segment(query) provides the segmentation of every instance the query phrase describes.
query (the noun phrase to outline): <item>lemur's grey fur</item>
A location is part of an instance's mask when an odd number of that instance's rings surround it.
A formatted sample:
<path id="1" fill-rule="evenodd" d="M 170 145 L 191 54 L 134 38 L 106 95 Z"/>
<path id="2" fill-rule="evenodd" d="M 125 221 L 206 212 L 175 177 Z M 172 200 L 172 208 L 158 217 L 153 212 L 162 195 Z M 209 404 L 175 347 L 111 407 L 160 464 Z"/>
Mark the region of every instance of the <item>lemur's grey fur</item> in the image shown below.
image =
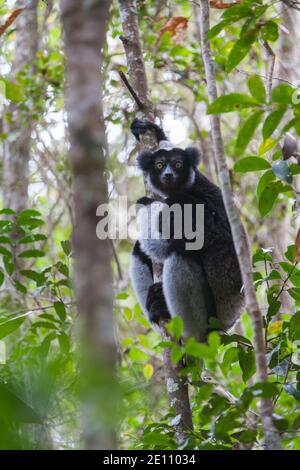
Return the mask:
<path id="1" fill-rule="evenodd" d="M 179 315 L 183 318 L 185 336 L 193 336 L 199 340 L 204 340 L 209 329 L 209 317 L 216 317 L 221 327 L 226 330 L 231 327 L 240 315 L 243 304 L 243 296 L 241 292 L 242 283 L 240 271 L 229 224 L 225 210 L 220 189 L 197 170 L 199 155 L 196 148 L 178 149 L 165 144 L 166 137 L 162 129 L 150 122 L 134 119 L 131 129 L 137 139 L 148 129 L 154 131 L 159 142 L 163 141 L 161 148 L 157 152 L 143 151 L 138 157 L 138 166 L 144 173 L 154 193 L 160 194 L 163 200 L 158 202 L 146 197 L 139 199 L 138 224 L 142 229 L 150 219 L 150 228 L 154 230 L 144 238 L 137 241 L 133 250 L 131 262 L 131 278 L 140 303 L 151 322 L 158 323 L 160 319 L 167 319 Z M 182 205 L 191 204 L 193 208 L 198 204 L 204 204 L 204 244 L 202 248 L 195 251 L 186 250 L 186 239 L 176 239 L 172 236 L 167 240 L 163 239 L 158 217 L 165 207 L 169 207 L 174 203 Z M 153 283 L 152 261 L 163 263 L 163 283 Z"/>

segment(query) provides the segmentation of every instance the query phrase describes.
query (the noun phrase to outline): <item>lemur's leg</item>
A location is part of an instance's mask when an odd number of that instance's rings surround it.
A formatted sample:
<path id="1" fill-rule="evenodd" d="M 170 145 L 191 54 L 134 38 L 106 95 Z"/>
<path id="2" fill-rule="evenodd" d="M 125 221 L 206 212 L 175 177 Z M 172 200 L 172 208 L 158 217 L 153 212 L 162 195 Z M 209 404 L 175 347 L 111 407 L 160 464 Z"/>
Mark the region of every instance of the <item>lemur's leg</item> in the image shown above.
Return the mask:
<path id="1" fill-rule="evenodd" d="M 202 268 L 200 264 L 194 260 L 183 257 L 173 252 L 165 261 L 163 271 L 163 285 L 164 293 L 169 311 L 171 316 L 181 316 L 184 324 L 184 335 L 187 337 L 194 337 L 200 341 L 204 340 L 207 333 L 208 319 L 211 316 L 215 316 L 216 309 L 213 295 L 209 286 Z"/>
<path id="2" fill-rule="evenodd" d="M 153 283 L 152 261 L 142 250 L 139 241 L 137 241 L 134 247 L 131 258 L 131 277 L 138 300 L 145 314 L 151 322 L 158 323 L 160 319 L 169 319 L 170 317 L 166 304 L 162 288 L 162 283 Z"/>

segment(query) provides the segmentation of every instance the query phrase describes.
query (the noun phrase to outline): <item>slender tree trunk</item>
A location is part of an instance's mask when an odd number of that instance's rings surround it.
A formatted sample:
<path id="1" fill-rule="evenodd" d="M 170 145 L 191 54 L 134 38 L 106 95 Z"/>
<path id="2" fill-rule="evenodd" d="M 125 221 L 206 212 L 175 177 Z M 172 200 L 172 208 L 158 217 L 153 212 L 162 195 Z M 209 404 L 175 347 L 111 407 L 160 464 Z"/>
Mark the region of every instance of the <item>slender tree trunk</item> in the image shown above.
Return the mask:
<path id="1" fill-rule="evenodd" d="M 4 207 L 8 207 L 16 211 L 24 210 L 28 204 L 28 165 L 30 157 L 30 147 L 32 128 L 33 124 L 29 116 L 20 113 L 20 109 L 17 105 L 12 103 L 5 111 L 6 119 L 3 126 L 4 132 L 8 134 L 8 138 L 5 143 L 4 148 L 3 183 L 3 195 Z M 34 0 L 30 2 L 27 0 L 18 0 L 16 3 L 16 8 L 25 8 L 15 21 L 16 33 L 14 56 L 11 73 L 11 80 L 13 81 L 20 70 L 27 65 L 29 66 L 29 73 L 34 73 L 34 67 L 33 63 L 36 55 L 38 44 L 38 35 L 37 10 L 38 0 Z"/>
<path id="2" fill-rule="evenodd" d="M 121 20 L 124 36 L 121 37 L 126 53 L 129 77 L 134 90 L 143 105 L 143 110 L 140 109 L 141 117 L 147 118 L 153 120 L 155 115 L 155 109 L 149 98 L 147 79 L 140 40 L 136 2 L 133 0 L 119 0 L 120 8 Z M 183 441 L 186 437 L 186 431 L 193 429 L 192 416 L 189 400 L 188 387 L 186 377 L 181 377 L 180 372 L 184 366 L 180 362 L 176 366 L 172 365 L 170 350 L 166 349 L 163 356 L 165 369 L 165 377 L 170 403 L 179 419 L 175 427 L 176 436 L 179 443 Z M 157 148 L 157 143 L 155 137 L 152 133 L 148 133 L 142 140 L 142 146 L 153 149 Z M 154 277 L 156 282 L 161 280 L 163 266 L 153 264 Z M 170 339 L 163 325 L 161 323 L 160 328 L 163 339 Z M 152 194 L 151 197 L 157 197 Z"/>
<path id="3" fill-rule="evenodd" d="M 73 235 L 73 245 L 75 260 L 75 284 L 78 308 L 83 324 L 85 350 L 82 371 L 82 398 L 84 437 L 85 447 L 89 449 L 111 449 L 115 447 L 114 428 L 116 415 L 115 346 L 113 332 L 113 312 L 112 308 L 113 296 L 111 262 L 112 252 L 109 240 L 99 240 L 96 235 L 96 209 L 101 204 L 107 203 L 107 183 L 104 175 L 105 157 L 107 153 L 104 123 L 102 114 L 101 71 L 102 53 L 110 4 L 109 0 L 86 2 L 79 0 L 62 0 L 61 7 L 65 41 L 66 73 L 66 104 L 68 119 L 70 142 L 69 154 L 73 175 L 75 216 L 75 225 Z"/>
<path id="4" fill-rule="evenodd" d="M 229 170 L 227 166 L 220 124 L 220 119 L 219 115 L 211 115 L 211 128 L 215 154 L 218 165 L 218 170 L 224 202 L 229 220 L 242 274 L 246 304 L 247 309 L 252 319 L 258 378 L 259 382 L 267 382 L 268 378 L 264 339 L 262 324 L 262 315 L 256 297 L 255 290 L 253 285 L 252 270 L 249 242 L 245 232 L 237 209 L 235 205 L 231 186 Z M 210 27 L 209 14 L 209 0 L 200 0 L 200 17 L 202 58 L 204 63 L 209 101 L 212 102 L 217 99 L 217 91 L 213 58 L 211 52 L 210 44 L 206 37 Z M 260 402 L 260 414 L 264 431 L 265 439 L 265 447 L 270 450 L 281 449 L 280 445 L 279 436 L 273 423 L 272 414 L 273 409 L 271 399 L 267 398 L 263 398 Z"/>

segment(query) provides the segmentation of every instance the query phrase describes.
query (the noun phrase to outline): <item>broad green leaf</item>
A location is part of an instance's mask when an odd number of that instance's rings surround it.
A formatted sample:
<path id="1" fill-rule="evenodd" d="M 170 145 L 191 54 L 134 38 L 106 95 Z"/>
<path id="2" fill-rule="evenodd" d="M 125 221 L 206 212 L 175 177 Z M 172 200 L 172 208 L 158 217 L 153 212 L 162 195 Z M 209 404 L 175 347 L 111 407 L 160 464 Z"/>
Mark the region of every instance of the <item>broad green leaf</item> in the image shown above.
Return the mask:
<path id="1" fill-rule="evenodd" d="M 258 183 L 256 190 L 256 194 L 258 199 L 260 198 L 261 194 L 264 189 L 270 182 L 275 180 L 275 175 L 272 170 L 273 169 L 270 169 L 262 175 Z"/>
<path id="2" fill-rule="evenodd" d="M 6 98 L 16 104 L 23 102 L 25 98 L 24 90 L 22 86 L 13 82 L 4 79 L 5 86 Z"/>
<path id="3" fill-rule="evenodd" d="M 257 101 L 261 103 L 265 103 L 266 101 L 266 93 L 264 84 L 260 76 L 257 75 L 253 75 L 249 77 L 248 82 L 248 87 L 251 94 Z"/>
<path id="4" fill-rule="evenodd" d="M 245 94 L 235 93 L 230 94 L 221 96 L 214 102 L 210 104 L 207 110 L 208 114 L 217 114 L 231 112 L 251 107 L 257 107 L 258 103 L 251 97 Z"/>
<path id="5" fill-rule="evenodd" d="M 172 318 L 170 322 L 167 325 L 167 330 L 172 334 L 174 334 L 177 339 L 180 339 L 182 337 L 183 331 L 183 322 L 181 317 L 177 316 L 173 318 Z"/>
<path id="6" fill-rule="evenodd" d="M 0 398 L 1 406 L 0 415 L 4 422 L 25 423 L 42 423 L 42 420 L 36 412 L 22 400 L 4 383 L 0 383 Z"/>
<path id="7" fill-rule="evenodd" d="M 276 162 L 272 165 L 272 169 L 275 175 L 280 179 L 288 183 L 291 183 L 293 178 L 292 177 L 292 173 L 286 161 L 281 160 Z"/>
<path id="8" fill-rule="evenodd" d="M 238 354 L 239 362 L 242 372 L 243 376 L 243 381 L 246 382 L 250 379 L 255 372 L 256 370 L 255 355 L 254 350 L 250 349 L 245 350 L 243 347 L 239 346 L 238 350 Z"/>
<path id="9" fill-rule="evenodd" d="M 286 104 L 290 104 L 291 102 L 291 97 L 295 90 L 290 85 L 286 84 L 281 84 L 273 88 L 271 101 L 274 103 Z"/>
<path id="10" fill-rule="evenodd" d="M 297 390 L 292 384 L 293 383 L 287 383 L 282 385 L 285 392 L 292 396 L 298 401 L 300 401 L 300 391 Z"/>
<path id="11" fill-rule="evenodd" d="M 32 209 L 26 209 L 18 213 L 18 219 L 33 218 L 42 216 L 41 215 L 41 213 L 39 211 Z"/>
<path id="12" fill-rule="evenodd" d="M 67 315 L 64 303 L 60 301 L 55 301 L 53 305 L 56 312 L 61 321 L 65 321 Z"/>
<path id="13" fill-rule="evenodd" d="M 14 331 L 18 329 L 25 320 L 26 318 L 25 316 L 21 316 L 13 319 L 9 319 L 0 323 L 0 340 L 1 340 L 10 334 Z"/>
<path id="14" fill-rule="evenodd" d="M 300 340 L 300 312 L 298 312 L 292 316 L 289 327 L 289 337 L 291 340 L 292 341 L 296 340 Z"/>
<path id="15" fill-rule="evenodd" d="M 39 284 L 44 278 L 44 276 L 38 272 L 31 270 L 21 270 L 20 274 L 21 273 L 24 276 L 34 281 Z"/>
<path id="16" fill-rule="evenodd" d="M 2 285 L 5 279 L 5 276 L 2 270 L 0 270 L 0 287 Z"/>
<path id="17" fill-rule="evenodd" d="M 249 143 L 254 134 L 256 129 L 261 121 L 261 117 L 264 112 L 260 110 L 253 113 L 242 126 L 239 131 L 238 137 L 236 142 L 235 151 L 237 155 L 241 155 L 244 151 Z"/>
<path id="18" fill-rule="evenodd" d="M 258 34 L 258 29 L 251 29 L 253 30 L 246 31 L 242 37 L 235 43 L 231 51 L 230 51 L 226 66 L 226 71 L 231 72 L 244 58 L 249 52 L 253 43 L 254 43 L 257 38 Z"/>
<path id="19" fill-rule="evenodd" d="M 2 246 L 0 246 L 0 254 L 4 256 L 10 257 L 14 256 L 12 254 L 9 250 Z"/>
<path id="20" fill-rule="evenodd" d="M 132 361 L 137 363 L 146 362 L 149 360 L 149 355 L 144 352 L 136 347 L 132 347 L 129 352 L 129 356 Z"/>
<path id="21" fill-rule="evenodd" d="M 277 128 L 285 113 L 287 107 L 283 107 L 272 112 L 268 115 L 264 123 L 262 131 L 263 136 L 264 140 L 265 140 L 271 136 L 276 128 Z"/>
<path id="22" fill-rule="evenodd" d="M 243 173 L 257 171 L 261 171 L 266 169 L 270 169 L 271 167 L 270 163 L 266 160 L 262 158 L 254 156 L 253 157 L 249 156 L 251 157 L 246 157 L 240 160 L 236 163 L 234 167 L 234 171 Z"/>
<path id="23" fill-rule="evenodd" d="M 129 297 L 128 293 L 124 292 L 121 292 L 116 295 L 116 299 L 121 300 L 125 300 Z"/>
<path id="24" fill-rule="evenodd" d="M 265 187 L 262 191 L 262 192 L 259 198 L 259 209 L 260 213 L 262 216 L 266 216 L 270 211 L 274 205 L 278 195 L 278 191 L 277 186 L 275 183 L 272 182 L 265 186 Z"/>
<path id="25" fill-rule="evenodd" d="M 261 31 L 261 35 L 263 39 L 263 40 L 268 41 L 272 41 L 272 42 L 277 40 L 279 35 L 278 30 L 278 24 L 273 21 L 268 21 L 262 26 Z"/>
<path id="26" fill-rule="evenodd" d="M 204 358 L 213 359 L 215 356 L 215 351 L 210 348 L 205 344 L 197 342 L 194 338 L 190 338 L 187 342 L 185 347 L 186 353 L 198 358 Z"/>

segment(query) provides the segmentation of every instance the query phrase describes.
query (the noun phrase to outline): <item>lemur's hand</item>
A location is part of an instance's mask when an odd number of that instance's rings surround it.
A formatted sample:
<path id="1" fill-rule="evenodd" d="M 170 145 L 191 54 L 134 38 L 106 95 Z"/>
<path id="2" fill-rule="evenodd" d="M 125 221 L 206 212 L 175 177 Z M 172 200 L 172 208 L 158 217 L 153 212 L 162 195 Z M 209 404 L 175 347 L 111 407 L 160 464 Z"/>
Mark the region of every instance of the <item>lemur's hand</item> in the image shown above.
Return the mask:
<path id="1" fill-rule="evenodd" d="M 140 135 L 145 133 L 150 128 L 152 123 L 151 122 L 146 120 L 142 120 L 135 118 L 132 123 L 130 128 L 133 134 L 138 141 L 140 140 Z"/>
<path id="2" fill-rule="evenodd" d="M 138 199 L 136 203 L 137 204 L 146 206 L 152 204 L 154 201 L 154 199 L 152 199 L 146 196 L 143 197 Z"/>
<path id="3" fill-rule="evenodd" d="M 149 130 L 155 133 L 158 143 L 162 140 L 167 140 L 167 139 L 163 131 L 159 126 L 152 122 L 148 120 L 142 120 L 135 118 L 132 123 L 130 127 L 131 131 L 137 140 L 140 141 L 140 135 L 146 134 L 144 133 Z"/>
<path id="4" fill-rule="evenodd" d="M 166 304 L 165 298 L 163 293 L 162 282 L 157 282 L 150 286 L 146 303 L 146 307 L 149 313 L 149 318 L 151 322 L 158 324 L 160 320 L 168 320 L 171 318 Z"/>

